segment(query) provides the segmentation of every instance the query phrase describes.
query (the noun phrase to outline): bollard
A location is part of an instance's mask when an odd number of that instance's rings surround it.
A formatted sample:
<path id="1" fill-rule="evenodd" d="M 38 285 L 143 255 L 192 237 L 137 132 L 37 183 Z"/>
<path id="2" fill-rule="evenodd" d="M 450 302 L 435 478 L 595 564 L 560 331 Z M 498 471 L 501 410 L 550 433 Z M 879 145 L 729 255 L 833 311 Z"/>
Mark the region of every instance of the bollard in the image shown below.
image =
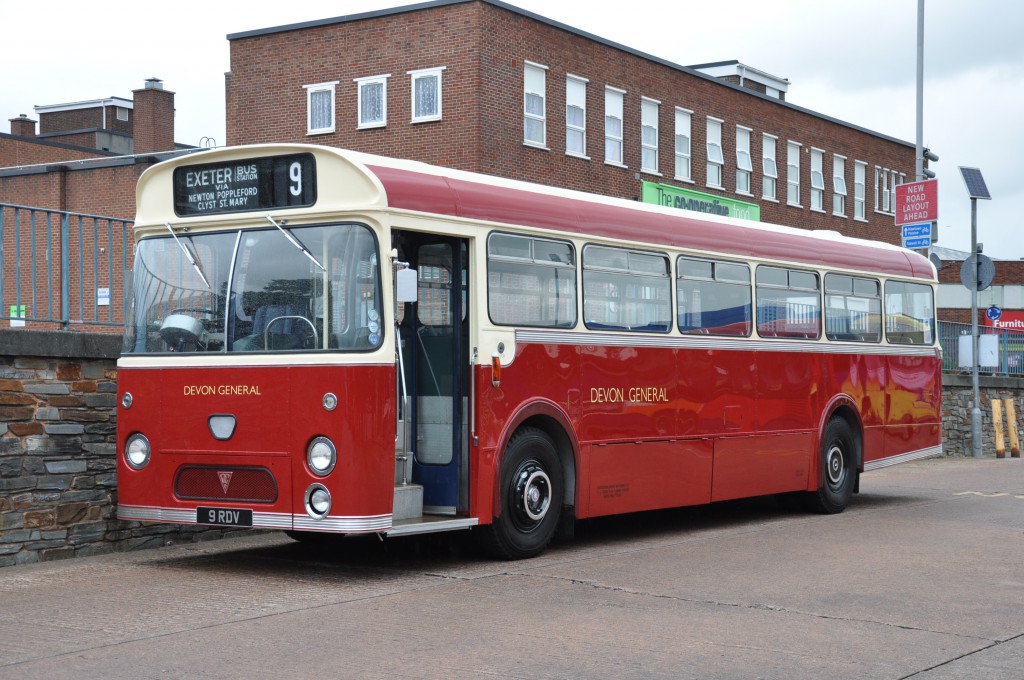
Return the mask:
<path id="1" fill-rule="evenodd" d="M 1005 408 L 1007 419 L 1008 431 L 1010 446 L 1011 457 L 1020 458 L 1020 448 L 1015 407 L 1014 399 L 1009 398 L 1005 400 Z"/>
<path id="2" fill-rule="evenodd" d="M 991 399 L 993 418 L 993 422 L 995 434 L 996 458 L 1005 458 L 1006 454 L 1002 417 L 1002 401 L 998 399 Z"/>

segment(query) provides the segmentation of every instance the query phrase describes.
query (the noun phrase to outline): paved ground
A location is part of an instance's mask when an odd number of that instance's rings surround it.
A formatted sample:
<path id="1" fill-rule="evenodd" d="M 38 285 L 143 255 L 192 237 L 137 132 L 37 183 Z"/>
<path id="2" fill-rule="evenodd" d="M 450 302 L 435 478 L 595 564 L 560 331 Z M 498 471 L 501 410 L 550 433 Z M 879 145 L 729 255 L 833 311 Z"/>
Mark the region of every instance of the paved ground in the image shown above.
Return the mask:
<path id="1" fill-rule="evenodd" d="M 480 559 L 464 536 L 346 541 L 324 553 L 273 534 L 70 561 L 0 568 L 0 678 L 623 678 L 913 678 L 921 680 L 1024 678 L 1024 461 L 987 458 L 924 461 L 870 473 L 862 477 L 862 492 L 844 514 L 826 517 L 788 512 L 763 499 L 579 523 L 576 541 L 557 544 L 537 560 L 505 563 Z"/>

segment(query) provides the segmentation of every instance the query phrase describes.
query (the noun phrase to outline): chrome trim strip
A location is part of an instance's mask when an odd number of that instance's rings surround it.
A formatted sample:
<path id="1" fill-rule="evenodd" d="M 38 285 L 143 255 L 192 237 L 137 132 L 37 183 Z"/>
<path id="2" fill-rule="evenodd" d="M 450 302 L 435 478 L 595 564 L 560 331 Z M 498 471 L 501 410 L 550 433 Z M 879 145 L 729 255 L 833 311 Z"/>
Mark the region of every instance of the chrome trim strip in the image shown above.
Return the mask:
<path id="1" fill-rule="evenodd" d="M 394 536 L 420 534 L 468 528 L 479 524 L 478 518 L 463 518 L 435 521 L 424 521 L 422 517 L 409 520 L 401 520 L 392 528 L 386 532 L 388 536 Z"/>
<path id="2" fill-rule="evenodd" d="M 253 511 L 253 528 L 266 529 L 299 529 L 346 533 L 354 532 L 380 531 L 389 529 L 392 524 L 392 514 L 369 516 L 341 517 L 328 516 L 322 520 L 316 520 L 304 514 L 280 513 Z M 118 505 L 117 516 L 119 520 L 164 522 L 196 525 L 196 509 L 185 509 L 145 506 Z"/>
<path id="3" fill-rule="evenodd" d="M 556 344 L 580 346 L 608 346 L 683 349 L 839 354 L 917 356 L 936 357 L 937 346 L 929 345 L 888 345 L 868 343 L 786 340 L 770 340 L 699 335 L 687 336 L 623 333 L 533 330 L 515 330 L 516 343 L 535 344 Z"/>
<path id="4" fill-rule="evenodd" d="M 308 530 L 345 533 L 350 532 L 359 532 L 380 531 L 389 529 L 392 524 L 392 514 L 370 516 L 344 517 L 328 516 L 321 520 L 317 520 L 307 515 L 294 515 L 294 530 Z"/>
<path id="5" fill-rule="evenodd" d="M 925 458 L 942 456 L 942 446 L 940 445 L 885 458 L 880 459 L 868 462 L 864 464 L 864 471 L 874 470 L 902 463 Z"/>

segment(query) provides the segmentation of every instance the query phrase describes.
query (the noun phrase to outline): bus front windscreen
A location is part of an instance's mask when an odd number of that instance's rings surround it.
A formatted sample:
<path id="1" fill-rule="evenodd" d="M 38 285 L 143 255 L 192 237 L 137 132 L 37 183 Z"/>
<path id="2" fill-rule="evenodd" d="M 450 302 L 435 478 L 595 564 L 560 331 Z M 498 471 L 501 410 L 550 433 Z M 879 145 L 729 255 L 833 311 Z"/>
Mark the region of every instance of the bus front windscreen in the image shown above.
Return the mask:
<path id="1" fill-rule="evenodd" d="M 137 246 L 133 270 L 130 318 L 124 341 L 125 354 L 197 352 L 201 353 L 311 351 L 368 351 L 380 346 L 383 336 L 380 275 L 375 235 L 365 226 L 354 224 L 335 225 L 188 234 L 184 232 L 142 239 Z"/>

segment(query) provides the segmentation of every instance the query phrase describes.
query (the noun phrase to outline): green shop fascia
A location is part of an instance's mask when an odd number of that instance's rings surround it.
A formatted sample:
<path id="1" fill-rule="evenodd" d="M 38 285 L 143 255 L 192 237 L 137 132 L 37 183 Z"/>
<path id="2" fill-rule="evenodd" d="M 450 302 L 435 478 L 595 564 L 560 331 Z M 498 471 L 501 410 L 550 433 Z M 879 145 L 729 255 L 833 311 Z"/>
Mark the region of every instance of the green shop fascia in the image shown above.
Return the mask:
<path id="1" fill-rule="evenodd" d="M 680 209 L 755 221 L 760 221 L 760 208 L 757 204 L 739 201 L 665 184 L 642 181 L 642 202 Z"/>

